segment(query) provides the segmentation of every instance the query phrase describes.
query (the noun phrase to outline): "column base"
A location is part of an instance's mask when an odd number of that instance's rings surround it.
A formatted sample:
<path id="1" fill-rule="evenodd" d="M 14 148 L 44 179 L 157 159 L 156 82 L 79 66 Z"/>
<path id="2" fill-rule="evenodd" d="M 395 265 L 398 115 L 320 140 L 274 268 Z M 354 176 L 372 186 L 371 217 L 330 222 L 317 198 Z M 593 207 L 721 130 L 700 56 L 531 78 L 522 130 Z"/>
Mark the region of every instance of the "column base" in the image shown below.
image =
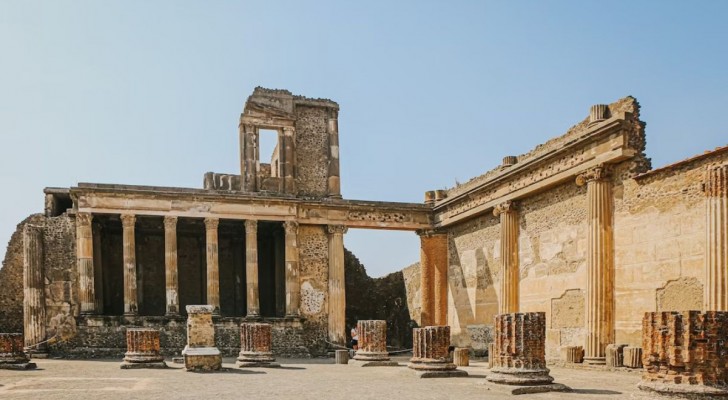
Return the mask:
<path id="1" fill-rule="evenodd" d="M 642 380 L 637 386 L 643 392 L 632 397 L 635 398 L 654 398 L 656 394 L 666 398 L 681 399 L 728 399 L 728 387 L 715 387 L 703 385 L 679 384 L 660 382 L 652 382 Z"/>
<path id="2" fill-rule="evenodd" d="M 363 360 L 353 359 L 348 362 L 348 364 L 353 366 L 360 367 L 380 367 L 399 366 L 398 362 L 390 360 Z"/>
<path id="3" fill-rule="evenodd" d="M 539 385 L 551 385 L 554 379 L 549 374 L 549 369 L 530 369 L 504 368 L 495 367 L 491 369 L 486 378 L 487 381 L 499 384 L 510 385 L 532 386 Z"/>
<path id="4" fill-rule="evenodd" d="M 606 365 L 606 357 L 585 357 L 583 358 L 583 362 L 584 364 L 595 365 Z"/>
<path id="5" fill-rule="evenodd" d="M 167 364 L 163 361 L 159 362 L 133 362 L 123 361 L 120 365 L 120 369 L 159 369 L 168 368 Z"/>
<path id="6" fill-rule="evenodd" d="M 4 369 L 7 370 L 27 370 L 36 369 L 37 365 L 36 364 L 31 362 L 13 363 L 4 363 L 0 362 L 0 370 Z"/>

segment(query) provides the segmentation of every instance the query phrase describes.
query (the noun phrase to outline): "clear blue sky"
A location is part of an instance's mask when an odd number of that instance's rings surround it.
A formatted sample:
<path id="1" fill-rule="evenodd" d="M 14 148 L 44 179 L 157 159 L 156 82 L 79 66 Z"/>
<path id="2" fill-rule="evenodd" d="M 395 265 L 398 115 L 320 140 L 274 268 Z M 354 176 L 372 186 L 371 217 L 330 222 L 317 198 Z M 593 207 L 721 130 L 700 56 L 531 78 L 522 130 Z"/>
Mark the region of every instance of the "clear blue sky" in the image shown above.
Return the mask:
<path id="1" fill-rule="evenodd" d="M 361 2 L 267 1 L 0 1 L 0 259 L 15 225 L 30 213 L 43 211 L 43 187 L 91 182 L 200 187 L 204 171 L 239 173 L 237 123 L 244 102 L 255 86 L 288 89 L 297 94 L 330 98 L 341 104 L 340 127 L 342 191 L 345 198 L 421 202 L 425 191 L 453 186 L 498 165 L 503 156 L 520 154 L 561 133 L 586 116 L 590 105 L 633 95 L 640 101 L 648 135 L 648 153 L 657 167 L 728 143 L 728 1 L 365 1 Z M 414 233 L 349 230 L 345 245 L 356 253 L 374 277 L 396 270 L 419 259 L 419 240 Z"/>

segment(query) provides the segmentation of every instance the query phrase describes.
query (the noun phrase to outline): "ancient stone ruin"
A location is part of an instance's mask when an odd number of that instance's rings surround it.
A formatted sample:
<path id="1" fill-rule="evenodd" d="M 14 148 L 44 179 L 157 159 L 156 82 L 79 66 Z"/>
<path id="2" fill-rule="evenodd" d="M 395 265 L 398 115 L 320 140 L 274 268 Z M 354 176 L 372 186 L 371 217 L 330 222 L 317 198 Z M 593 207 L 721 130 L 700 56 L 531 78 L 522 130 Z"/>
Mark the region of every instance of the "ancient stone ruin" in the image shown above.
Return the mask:
<path id="1" fill-rule="evenodd" d="M 26 370 L 28 369 L 36 369 L 36 364 L 31 362 L 28 356 L 24 351 L 23 340 L 23 335 L 20 333 L 0 333 L 0 369 Z"/>
<path id="2" fill-rule="evenodd" d="M 188 315 L 187 324 L 187 344 L 182 352 L 184 359 L 185 368 L 189 371 L 216 371 L 222 369 L 222 356 L 220 351 L 215 345 L 215 328 L 213 324 L 212 317 L 215 307 L 210 305 L 193 305 L 185 307 Z"/>
<path id="3" fill-rule="evenodd" d="M 398 362 L 390 360 L 389 353 L 386 346 L 387 341 L 386 339 L 387 323 L 383 320 L 360 320 L 357 325 L 357 331 L 359 336 L 358 343 L 358 349 L 354 357 L 353 365 L 362 366 L 397 366 Z"/>
<path id="4" fill-rule="evenodd" d="M 416 371 L 417 376 L 421 378 L 446 377 L 460 377 L 469 375 L 466 371 L 457 369 L 457 366 L 453 363 L 449 355 L 450 337 L 450 326 L 428 326 L 421 328 L 415 328 L 413 334 L 413 356 L 410 360 L 408 367 Z"/>
<path id="5" fill-rule="evenodd" d="M 241 345 L 241 349 L 237 359 L 237 366 L 241 368 L 248 367 L 278 367 L 281 365 L 274 362 L 275 358 L 272 352 L 271 325 L 266 323 L 244 323 L 240 325 Z"/>
<path id="6" fill-rule="evenodd" d="M 125 369 L 152 368 L 167 368 L 164 358 L 160 353 L 160 335 L 159 331 L 155 329 L 139 328 L 127 328 L 127 351 L 122 362 L 120 368 Z"/>

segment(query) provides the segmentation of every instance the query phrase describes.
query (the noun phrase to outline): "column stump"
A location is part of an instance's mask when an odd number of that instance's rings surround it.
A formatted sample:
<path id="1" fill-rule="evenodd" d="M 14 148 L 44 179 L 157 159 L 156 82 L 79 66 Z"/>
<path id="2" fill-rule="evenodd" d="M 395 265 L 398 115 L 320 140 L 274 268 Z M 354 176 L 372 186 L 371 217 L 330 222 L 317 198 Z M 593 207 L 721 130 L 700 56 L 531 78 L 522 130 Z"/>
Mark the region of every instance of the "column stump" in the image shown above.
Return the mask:
<path id="1" fill-rule="evenodd" d="M 236 364 L 239 368 L 256 367 L 280 367 L 280 364 L 276 363 L 271 350 L 272 346 L 272 328 L 270 324 L 264 323 L 253 323 L 245 322 L 240 325 L 241 349 Z"/>
<path id="2" fill-rule="evenodd" d="M 635 347 L 629 346 L 624 348 L 623 353 L 623 363 L 625 367 L 632 368 L 642 368 L 642 356 L 643 352 L 641 347 Z"/>
<path id="3" fill-rule="evenodd" d="M 212 318 L 214 307 L 210 305 L 189 305 L 185 307 L 188 314 L 187 325 L 187 344 L 182 353 L 186 370 L 195 372 L 214 371 L 218 371 L 222 369 L 222 358 L 220 350 L 215 347 L 215 333 Z"/>
<path id="4" fill-rule="evenodd" d="M 164 358 L 160 353 L 160 334 L 158 330 L 145 328 L 128 328 L 126 333 L 127 345 L 127 352 L 119 368 L 123 369 L 154 368 L 167 368 L 167 364 L 164 362 Z"/>
<path id="5" fill-rule="evenodd" d="M 495 317 L 495 326 L 494 353 L 490 358 L 490 372 L 486 377 L 487 381 L 497 384 L 498 389 L 504 390 L 511 394 L 519 394 L 569 390 L 567 386 L 552 383 L 553 379 L 549 374 L 545 359 L 545 312 L 532 312 L 530 313 L 518 313 L 500 314 Z"/>
<path id="6" fill-rule="evenodd" d="M 347 350 L 335 350 L 335 364 L 341 364 L 345 365 L 348 364 L 349 360 L 349 351 Z"/>
<path id="7" fill-rule="evenodd" d="M 358 349 L 353 357 L 354 359 L 351 365 L 358 366 L 398 366 L 398 362 L 390 360 L 388 352 L 386 348 L 386 320 L 362 320 L 357 322 L 357 331 L 359 336 Z"/>
<path id="8" fill-rule="evenodd" d="M 569 363 L 582 363 L 584 355 L 584 350 L 582 346 L 566 346 L 561 348 L 561 358 L 564 362 Z"/>
<path id="9" fill-rule="evenodd" d="M 696 399 L 728 399 L 728 349 L 725 344 L 728 340 L 728 311 L 695 311 L 673 312 L 645 312 L 642 331 L 643 345 L 643 355 L 642 359 L 644 366 L 642 380 L 638 385 L 639 389 L 650 395 L 658 394 L 664 397 Z"/>
<path id="10" fill-rule="evenodd" d="M 37 367 L 35 363 L 32 363 L 27 355 L 24 351 L 24 338 L 22 333 L 0 333 L 0 369 L 19 370 L 25 370 L 34 369 Z"/>
<path id="11" fill-rule="evenodd" d="M 453 353 L 453 363 L 457 366 L 469 366 L 469 353 L 470 353 L 468 348 L 464 348 L 456 347 Z"/>
<path id="12" fill-rule="evenodd" d="M 449 361 L 450 331 L 450 326 L 425 326 L 427 327 L 413 329 L 413 356 L 410 360 L 409 368 L 415 370 L 418 377 L 423 378 L 448 377 L 463 377 L 468 376 L 467 372 L 462 370 L 458 370 L 456 365 Z"/>
<path id="13" fill-rule="evenodd" d="M 606 367 L 622 367 L 624 364 L 623 349 L 628 346 L 625 344 L 609 344 L 606 348 Z"/>

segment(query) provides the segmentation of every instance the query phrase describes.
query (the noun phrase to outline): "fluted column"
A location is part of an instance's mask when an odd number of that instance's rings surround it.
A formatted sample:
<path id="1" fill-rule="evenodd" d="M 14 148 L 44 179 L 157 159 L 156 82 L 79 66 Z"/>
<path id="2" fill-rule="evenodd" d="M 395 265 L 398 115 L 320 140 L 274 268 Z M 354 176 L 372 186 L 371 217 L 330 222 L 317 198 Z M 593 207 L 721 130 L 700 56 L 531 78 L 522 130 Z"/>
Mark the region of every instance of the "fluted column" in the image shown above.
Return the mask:
<path id="1" fill-rule="evenodd" d="M 343 241 L 343 235 L 347 232 L 347 227 L 340 225 L 328 225 L 329 241 L 329 282 L 328 323 L 329 339 L 332 343 L 339 344 L 343 344 L 346 342 L 345 328 L 345 307 L 346 303 L 345 294 L 344 246 Z"/>
<path id="2" fill-rule="evenodd" d="M 705 311 L 728 311 L 728 164 L 709 166 L 706 173 L 706 178 L 704 189 L 706 196 L 706 248 L 705 297 Z"/>
<path id="3" fill-rule="evenodd" d="M 501 300 L 499 303 L 499 314 L 517 313 L 519 310 L 519 300 L 520 271 L 519 262 L 519 219 L 516 202 L 508 201 L 496 206 L 493 211 L 494 215 L 500 218 L 500 235 L 501 275 L 500 288 Z"/>
<path id="4" fill-rule="evenodd" d="M 282 158 L 283 166 L 282 171 L 284 191 L 285 193 L 294 194 L 296 193 L 296 189 L 294 172 L 295 168 L 295 129 L 292 127 L 283 127 L 283 145 Z"/>
<path id="5" fill-rule="evenodd" d="M 133 316 L 138 314 L 137 285 L 135 242 L 135 226 L 136 216 L 131 214 L 122 214 L 121 218 L 123 229 L 123 262 L 124 268 L 123 272 L 124 282 L 124 315 Z"/>
<path id="6" fill-rule="evenodd" d="M 179 315 L 178 270 L 177 237 L 177 225 L 178 217 L 174 216 L 164 216 L 165 238 L 165 270 L 166 292 L 166 315 L 173 316 Z"/>
<path id="7" fill-rule="evenodd" d="M 101 314 L 104 312 L 103 300 L 104 296 L 103 287 L 103 270 L 101 246 L 102 225 L 97 222 L 92 222 L 93 248 L 93 259 L 95 302 L 95 307 L 96 313 Z"/>
<path id="8" fill-rule="evenodd" d="M 339 149 L 338 118 L 338 112 L 334 110 L 330 110 L 330 115 L 327 121 L 327 132 L 329 136 L 329 160 L 328 183 L 328 196 L 334 198 L 341 198 L 340 183 L 340 172 Z"/>
<path id="9" fill-rule="evenodd" d="M 283 223 L 285 234 L 285 285 L 286 299 L 285 304 L 286 312 L 286 316 L 291 317 L 296 317 L 300 315 L 300 292 L 299 269 L 299 256 L 297 243 L 298 229 L 298 223 L 294 221 L 287 221 Z"/>
<path id="10" fill-rule="evenodd" d="M 614 333 L 614 265 L 612 188 L 608 166 L 600 165 L 577 177 L 577 185 L 587 185 L 588 230 L 587 257 L 586 341 L 584 362 L 592 364 L 606 364 L 606 344 L 613 343 Z"/>
<path id="11" fill-rule="evenodd" d="M 260 317 L 259 289 L 258 280 L 258 248 L 257 231 L 258 221 L 254 220 L 245 220 L 246 240 L 246 258 L 247 314 L 247 318 L 256 318 Z"/>
<path id="12" fill-rule="evenodd" d="M 219 314 L 220 310 L 219 281 L 218 246 L 218 230 L 219 220 L 216 218 L 205 218 L 204 222 L 206 229 L 206 253 L 207 275 L 207 304 L 212 306 L 214 315 Z"/>
<path id="13" fill-rule="evenodd" d="M 26 224 L 23 229 L 23 281 L 24 345 L 33 352 L 45 352 L 45 343 L 38 345 L 46 340 L 46 320 L 44 286 L 43 255 L 43 229 L 39 226 Z"/>
<path id="14" fill-rule="evenodd" d="M 421 245 L 420 259 L 421 273 L 421 309 L 420 326 L 441 325 L 447 325 L 448 256 L 448 245 L 446 233 L 429 230 L 423 230 L 417 232 L 420 237 Z"/>
<path id="15" fill-rule="evenodd" d="M 77 262 L 79 281 L 79 296 L 80 310 L 81 314 L 91 314 L 95 313 L 95 293 L 93 255 L 93 244 L 92 223 L 93 215 L 88 213 L 78 213 L 76 220 L 76 240 Z"/>

